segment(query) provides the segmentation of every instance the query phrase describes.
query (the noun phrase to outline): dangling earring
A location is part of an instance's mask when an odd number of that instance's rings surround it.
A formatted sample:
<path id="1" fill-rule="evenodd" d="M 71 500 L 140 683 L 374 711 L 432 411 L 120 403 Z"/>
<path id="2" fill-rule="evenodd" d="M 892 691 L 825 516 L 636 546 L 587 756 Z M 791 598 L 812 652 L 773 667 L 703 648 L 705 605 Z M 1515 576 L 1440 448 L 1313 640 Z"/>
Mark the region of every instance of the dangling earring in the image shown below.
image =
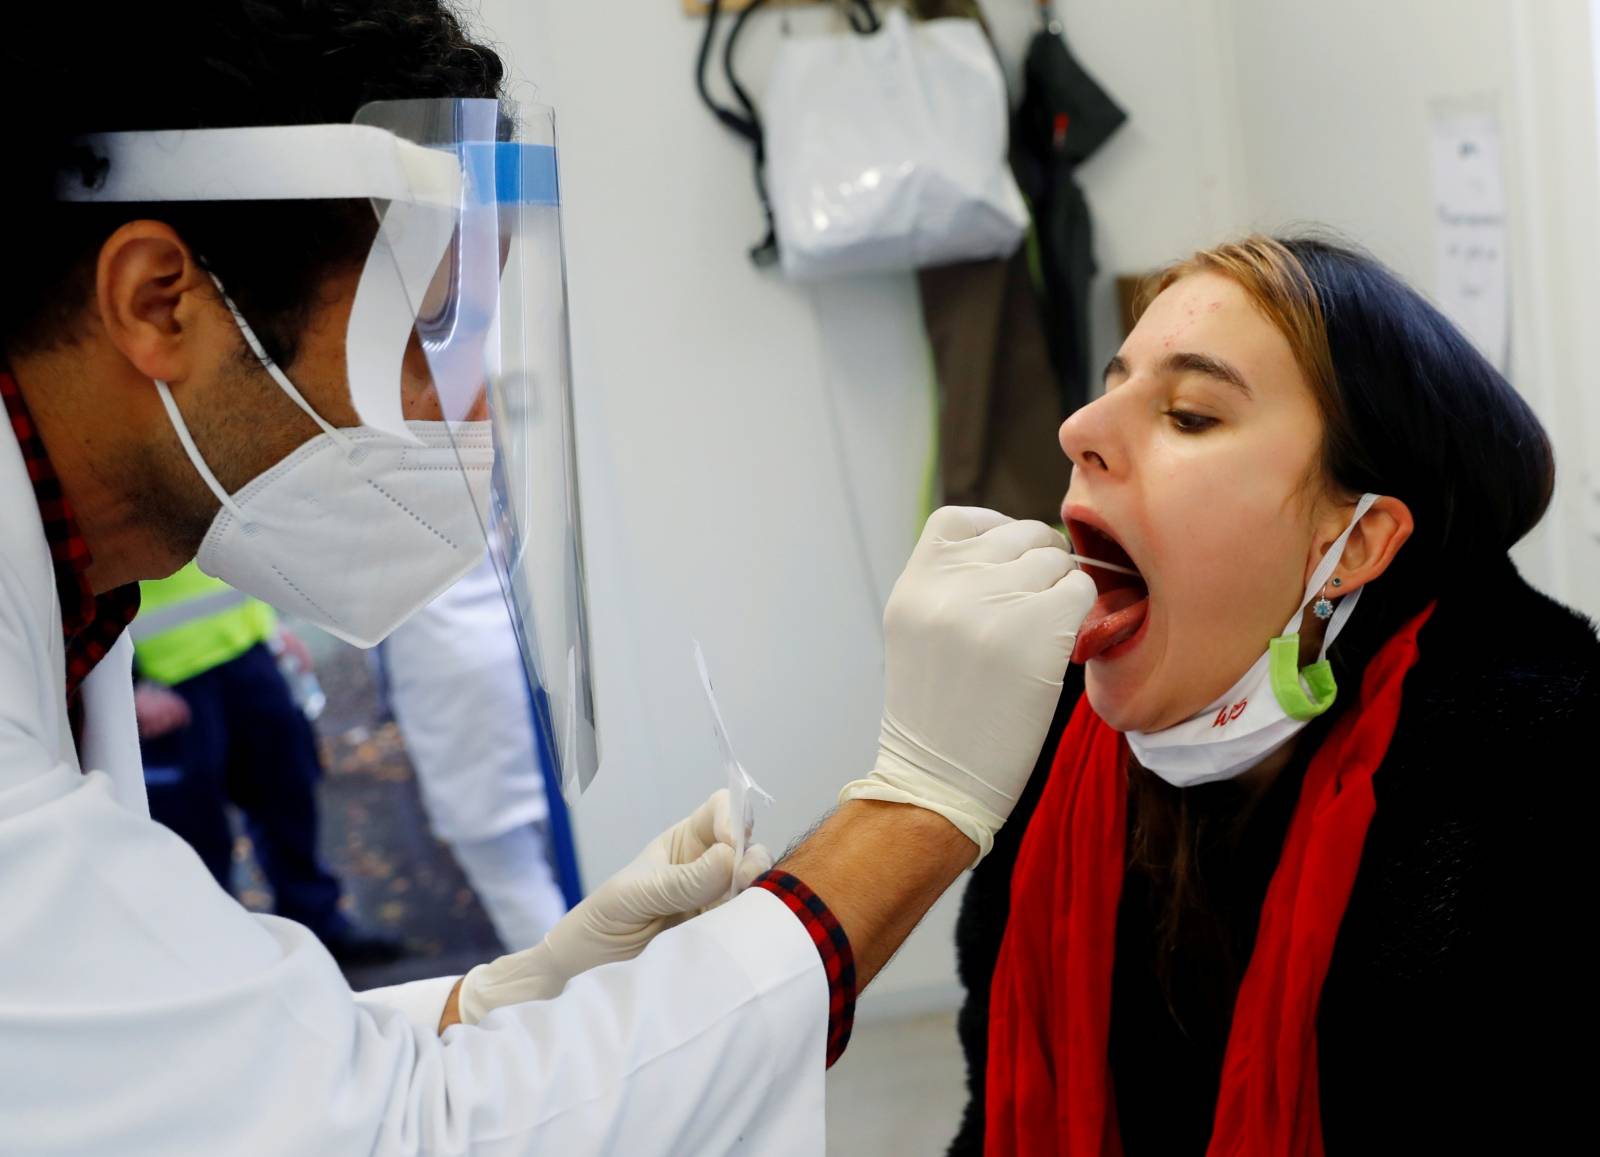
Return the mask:
<path id="1" fill-rule="evenodd" d="M 1325 621 L 1331 618 L 1335 609 L 1333 602 L 1327 597 L 1326 587 L 1323 594 L 1313 605 L 1312 610 L 1317 618 Z M 1336 589 L 1342 586 L 1342 579 L 1336 577 L 1331 580 L 1331 585 Z"/>

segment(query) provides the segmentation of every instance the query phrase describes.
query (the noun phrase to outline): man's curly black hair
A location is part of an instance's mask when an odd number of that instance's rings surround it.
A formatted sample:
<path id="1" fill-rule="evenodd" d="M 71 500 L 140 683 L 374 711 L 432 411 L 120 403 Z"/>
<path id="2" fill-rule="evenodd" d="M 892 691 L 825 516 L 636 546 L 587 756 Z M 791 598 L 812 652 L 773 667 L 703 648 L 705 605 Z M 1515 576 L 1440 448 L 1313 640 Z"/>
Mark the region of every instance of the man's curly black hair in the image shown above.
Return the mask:
<path id="1" fill-rule="evenodd" d="M 148 217 L 168 222 L 228 288 L 279 364 L 288 364 L 326 275 L 362 257 L 376 228 L 373 208 L 365 201 L 304 201 L 118 205 L 57 204 L 52 195 L 61 167 L 94 163 L 69 145 L 74 136 L 99 131 L 350 122 L 361 105 L 380 99 L 499 96 L 505 70 L 496 52 L 471 38 L 462 18 L 443 0 L 169 0 L 73 5 L 45 1 L 0 18 L 0 83 L 12 152 L 0 185 L 6 243 L 0 293 L 0 358 L 72 339 L 91 290 L 94 259 L 105 239 L 125 221 Z"/>

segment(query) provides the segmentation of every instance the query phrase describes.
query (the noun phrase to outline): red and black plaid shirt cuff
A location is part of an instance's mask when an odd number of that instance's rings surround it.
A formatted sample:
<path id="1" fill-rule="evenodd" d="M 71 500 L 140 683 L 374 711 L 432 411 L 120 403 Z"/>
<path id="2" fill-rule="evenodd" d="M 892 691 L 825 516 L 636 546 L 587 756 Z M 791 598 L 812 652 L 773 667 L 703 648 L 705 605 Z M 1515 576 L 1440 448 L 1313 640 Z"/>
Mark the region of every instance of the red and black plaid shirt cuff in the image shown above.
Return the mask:
<path id="1" fill-rule="evenodd" d="M 853 954 L 846 934 L 824 902 L 804 882 L 785 872 L 773 870 L 758 878 L 753 886 L 769 891 L 783 901 L 801 922 L 818 950 L 829 984 L 829 1025 L 826 1063 L 830 1068 L 843 1053 L 849 1041 L 853 1027 L 857 989 Z"/>

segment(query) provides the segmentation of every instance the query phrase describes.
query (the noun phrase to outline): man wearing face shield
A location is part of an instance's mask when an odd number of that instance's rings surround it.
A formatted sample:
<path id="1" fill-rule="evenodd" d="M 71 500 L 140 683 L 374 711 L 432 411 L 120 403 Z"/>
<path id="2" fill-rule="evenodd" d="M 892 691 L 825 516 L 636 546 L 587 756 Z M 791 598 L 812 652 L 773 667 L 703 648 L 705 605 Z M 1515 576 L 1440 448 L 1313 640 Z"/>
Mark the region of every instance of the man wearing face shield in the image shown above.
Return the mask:
<path id="1" fill-rule="evenodd" d="M 558 170 L 551 114 L 503 101 L 500 62 L 435 1 L 251 3 L 176 1 L 74 25 L 51 13 L 14 18 L 2 49 L 19 145 L 4 196 L 15 227 L 0 335 L 0 800 L 0 1151 L 8 1154 L 821 1153 L 823 1069 L 845 1046 L 854 1000 L 942 891 L 989 849 L 1038 755 L 1078 628 L 1095 594 L 1051 529 L 969 509 L 936 513 L 890 600 L 884 724 L 872 772 L 844 788 L 839 809 L 777 867 L 740 843 L 721 794 L 665 833 L 530 949 L 455 976 L 353 995 L 314 938 L 295 923 L 242 911 L 179 841 L 146 817 L 125 636 L 138 580 L 168 575 L 186 562 L 360 645 L 371 645 L 483 557 L 486 533 L 537 694 L 540 741 L 575 790 L 598 768 L 567 367 Z M 52 47 L 71 39 L 71 68 L 53 64 Z"/>

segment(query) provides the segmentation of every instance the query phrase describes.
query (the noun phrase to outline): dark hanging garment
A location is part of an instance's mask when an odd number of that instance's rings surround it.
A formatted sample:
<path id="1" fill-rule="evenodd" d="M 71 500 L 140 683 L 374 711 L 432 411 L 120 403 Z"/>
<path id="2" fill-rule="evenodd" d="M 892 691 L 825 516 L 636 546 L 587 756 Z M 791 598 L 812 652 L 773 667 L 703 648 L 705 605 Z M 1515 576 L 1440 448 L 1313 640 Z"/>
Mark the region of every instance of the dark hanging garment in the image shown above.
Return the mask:
<path id="1" fill-rule="evenodd" d="M 1126 121 L 1126 114 L 1083 68 L 1068 49 L 1056 26 L 1035 35 L 1025 61 L 1023 98 L 1012 125 L 1011 158 L 1013 172 L 1032 209 L 1043 282 L 1044 308 L 1052 361 L 1060 381 L 1062 408 L 1069 414 L 1088 401 L 1089 291 L 1095 268 L 1089 207 L 1074 172 Z"/>
<path id="2" fill-rule="evenodd" d="M 1059 504 L 1070 478 L 1069 464 L 1057 445 L 1057 426 L 1087 398 L 1087 296 L 1094 271 L 1087 204 L 1072 172 L 1126 119 L 1124 113 L 1071 58 L 1052 20 L 1029 46 L 1023 100 L 1012 124 L 1010 156 L 1013 172 L 1033 211 L 1034 239 L 1008 259 L 924 269 L 919 274 L 923 310 L 940 391 L 940 465 L 945 503 L 987 506 L 1019 518 L 1059 522 Z M 983 20 L 973 0 L 918 0 L 911 8 L 922 19 L 955 16 Z"/>
<path id="3" fill-rule="evenodd" d="M 1057 444 L 1057 428 L 1062 419 L 1055 375 L 1025 250 L 1019 249 L 1010 259 L 971 262 L 919 271 L 922 306 L 941 394 L 939 430 L 940 464 L 945 504 L 986 506 L 1015 517 L 1059 522 L 1059 505 L 1070 479 L 1070 465 Z"/>

